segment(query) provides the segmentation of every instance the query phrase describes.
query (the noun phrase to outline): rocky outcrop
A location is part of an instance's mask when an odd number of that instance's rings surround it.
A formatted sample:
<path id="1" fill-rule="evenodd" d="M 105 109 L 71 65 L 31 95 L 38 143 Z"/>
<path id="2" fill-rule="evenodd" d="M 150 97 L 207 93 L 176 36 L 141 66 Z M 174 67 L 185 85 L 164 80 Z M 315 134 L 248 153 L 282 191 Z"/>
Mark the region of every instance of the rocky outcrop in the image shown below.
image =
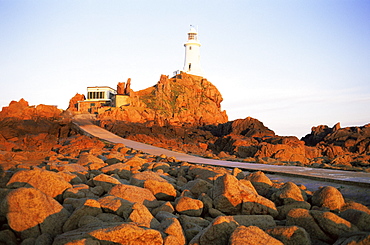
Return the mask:
<path id="1" fill-rule="evenodd" d="M 120 81 L 117 85 L 117 94 L 120 95 L 130 95 L 130 94 L 132 91 L 130 87 L 131 87 L 131 78 L 128 78 L 127 83 L 121 82 Z"/>
<path id="2" fill-rule="evenodd" d="M 76 94 L 76 95 L 71 98 L 69 102 L 69 105 L 67 109 L 68 111 L 72 111 L 77 112 L 78 110 L 78 102 L 80 101 L 84 101 L 86 99 L 85 95 L 77 93 Z"/>
<path id="3" fill-rule="evenodd" d="M 221 111 L 221 107 L 222 97 L 217 88 L 204 78 L 183 73 L 169 79 L 168 76 L 162 75 L 159 82 L 155 86 L 136 92 L 130 92 L 130 106 L 113 109 L 100 114 L 99 117 L 103 125 L 105 120 L 117 120 L 142 123 L 147 122 L 152 122 L 158 125 L 183 125 L 194 126 L 223 123 L 227 122 L 227 116 L 225 111 Z"/>
<path id="4" fill-rule="evenodd" d="M 2 111 L 0 113 L 0 120 L 4 119 L 5 118 L 16 118 L 24 120 L 27 120 L 39 118 L 56 118 L 60 116 L 63 110 L 59 110 L 56 106 L 45 105 L 41 104 L 36 106 L 29 106 L 28 102 L 26 101 L 22 98 L 22 99 L 18 101 L 19 102 L 15 101 L 10 102 L 9 106 L 5 107 L 3 107 Z"/>
<path id="5" fill-rule="evenodd" d="M 252 244 L 313 244 L 343 242 L 350 240 L 367 240 L 370 210 L 366 206 L 344 199 L 341 193 L 333 187 L 324 187 L 314 192 L 290 182 L 282 183 L 270 180 L 262 171 L 246 174 L 237 169 L 230 169 L 186 163 L 164 156 L 147 155 L 128 148 L 121 144 L 104 144 L 85 136 L 72 136 L 59 142 L 54 148 L 55 154 L 33 165 L 17 164 L 7 170 L 6 183 L 0 187 L 0 242 L 11 244 L 133 244 L 238 244 L 242 241 Z"/>
<path id="6" fill-rule="evenodd" d="M 271 137 L 275 136 L 275 133 L 271 130 L 266 127 L 263 123 L 256 119 L 249 117 L 248 117 L 244 119 L 239 119 L 225 123 L 217 125 L 217 127 L 212 127 L 211 125 L 210 129 L 212 133 L 213 134 L 217 136 L 226 136 L 231 134 L 234 135 L 241 135 L 247 137 L 252 137 L 252 138 L 256 137 L 260 138 L 267 137 Z"/>

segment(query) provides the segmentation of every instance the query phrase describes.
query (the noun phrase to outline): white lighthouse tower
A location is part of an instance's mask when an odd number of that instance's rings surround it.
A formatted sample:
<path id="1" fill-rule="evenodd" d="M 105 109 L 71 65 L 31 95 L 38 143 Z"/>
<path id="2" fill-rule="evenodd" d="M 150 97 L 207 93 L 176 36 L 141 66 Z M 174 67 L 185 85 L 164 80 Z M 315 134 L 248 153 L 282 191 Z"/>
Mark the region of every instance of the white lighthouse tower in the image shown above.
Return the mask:
<path id="1" fill-rule="evenodd" d="M 200 76 L 203 76 L 203 74 L 200 63 L 200 47 L 201 45 L 198 39 L 198 33 L 196 29 L 192 26 L 191 27 L 188 33 L 188 41 L 184 44 L 185 48 L 185 59 L 183 71 L 189 74 Z"/>

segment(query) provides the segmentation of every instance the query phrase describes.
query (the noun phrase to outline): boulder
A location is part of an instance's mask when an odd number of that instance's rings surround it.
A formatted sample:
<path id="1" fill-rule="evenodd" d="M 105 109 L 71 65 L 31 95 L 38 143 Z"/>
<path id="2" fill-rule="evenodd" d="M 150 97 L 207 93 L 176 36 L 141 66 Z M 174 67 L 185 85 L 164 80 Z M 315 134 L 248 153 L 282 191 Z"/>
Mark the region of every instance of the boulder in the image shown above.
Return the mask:
<path id="1" fill-rule="evenodd" d="M 195 236 L 189 244 L 206 244 L 221 245 L 228 244 L 229 239 L 234 230 L 240 225 L 234 220 L 235 219 L 231 216 L 220 216 L 216 218 L 215 218 L 211 224 L 206 228 Z M 197 243 L 197 239 L 199 242 Z"/>
<path id="2" fill-rule="evenodd" d="M 244 178 L 252 183 L 259 195 L 265 196 L 269 191 L 271 187 L 273 184 L 271 180 L 261 171 L 256 171 L 258 172 L 251 173 Z"/>
<path id="3" fill-rule="evenodd" d="M 105 224 L 96 226 L 85 226 L 78 229 L 67 232 L 62 234 L 58 236 L 54 239 L 53 245 L 76 244 L 90 244 L 94 245 L 103 244 L 132 244 L 145 245 L 149 243 L 155 245 L 163 245 L 163 240 L 160 232 L 156 230 L 140 227 L 133 223 L 109 223 Z"/>
<path id="4" fill-rule="evenodd" d="M 305 198 L 302 193 L 302 190 L 295 184 L 291 182 L 286 182 L 280 189 L 272 194 L 271 199 L 271 200 L 275 202 L 276 205 L 283 205 L 298 201 L 299 202 L 304 201 L 308 200 L 307 199 L 306 195 Z"/>
<path id="5" fill-rule="evenodd" d="M 176 190 L 173 185 L 165 181 L 159 181 L 151 179 L 149 179 L 144 182 L 144 188 L 149 189 L 154 195 L 158 200 L 162 200 L 171 201 L 175 199 L 176 195 L 177 195 Z"/>
<path id="6" fill-rule="evenodd" d="M 247 190 L 243 192 L 243 201 L 241 210 L 241 214 L 256 215 L 270 215 L 274 217 L 278 216 L 278 212 L 276 207 L 274 203 L 268 199 L 259 195 L 256 195 L 248 189 Z"/>
<path id="7" fill-rule="evenodd" d="M 103 191 L 108 192 L 112 187 L 116 185 L 121 184 L 121 182 L 115 178 L 107 175 L 105 174 L 99 174 L 101 175 L 96 176 L 92 179 L 95 186 L 100 186 L 105 190 Z"/>
<path id="8" fill-rule="evenodd" d="M 66 209 L 51 197 L 37 189 L 21 187 L 10 192 L 6 197 L 2 204 L 2 209 L 5 212 L 10 228 L 16 232 L 20 233 L 22 239 L 30 238 L 31 237 L 36 238 L 43 233 L 47 233 L 53 236 L 55 236 L 62 233 L 62 228 L 64 223 L 68 218 L 70 214 Z"/>
<path id="9" fill-rule="evenodd" d="M 195 236 L 210 224 L 210 221 L 200 217 L 193 217 L 185 215 L 180 215 L 179 220 L 184 231 L 185 235 L 187 241 L 191 241 Z"/>
<path id="10" fill-rule="evenodd" d="M 83 204 L 81 207 L 75 209 L 74 211 L 64 224 L 63 227 L 63 232 L 67 232 L 71 230 L 77 229 L 78 227 L 79 220 L 84 216 L 95 216 L 103 212 L 99 203 L 99 202 L 93 199 L 87 199 Z"/>
<path id="11" fill-rule="evenodd" d="M 83 183 L 82 179 L 77 175 L 69 172 L 67 171 L 59 171 L 58 174 L 62 176 L 65 180 L 73 185 L 74 184 L 79 184 Z"/>
<path id="12" fill-rule="evenodd" d="M 192 181 L 190 181 L 183 186 L 182 186 L 181 190 L 188 190 L 196 197 L 197 197 L 202 193 L 207 193 L 209 189 L 210 189 L 214 186 L 208 182 L 202 179 L 196 179 Z"/>
<path id="13" fill-rule="evenodd" d="M 61 196 L 65 190 L 73 186 L 65 180 L 62 176 L 55 172 L 44 170 L 22 170 L 15 173 L 12 177 L 7 184 L 7 188 L 12 188 L 27 187 L 31 186 L 39 190 L 53 198 L 61 198 Z"/>
<path id="14" fill-rule="evenodd" d="M 258 245 L 258 244 L 262 245 L 269 244 L 281 245 L 285 244 L 276 239 L 268 234 L 258 227 L 254 226 L 244 227 L 246 226 L 238 226 L 233 232 L 230 237 L 229 241 L 229 245 L 236 245 L 243 244 Z"/>
<path id="15" fill-rule="evenodd" d="M 209 183 L 213 183 L 217 178 L 225 174 L 229 174 L 230 171 L 226 170 L 225 168 L 215 167 L 205 166 L 205 167 L 197 165 L 191 165 L 189 169 L 188 170 L 188 175 L 192 176 L 193 179 L 197 179 L 198 178 L 208 181 Z"/>
<path id="16" fill-rule="evenodd" d="M 80 156 L 78 162 L 76 163 L 86 167 L 90 170 L 98 170 L 108 165 L 107 163 L 106 163 L 101 159 L 91 154 L 87 153 L 82 153 Z"/>
<path id="17" fill-rule="evenodd" d="M 167 235 L 164 240 L 164 244 L 174 244 L 185 245 L 186 243 L 186 239 L 184 233 L 184 232 L 180 223 L 177 218 L 168 218 L 161 222 L 161 223 L 158 229 Z"/>
<path id="18" fill-rule="evenodd" d="M 125 164 L 130 166 L 133 167 L 143 167 L 141 166 L 148 162 L 148 160 L 141 158 L 137 156 L 135 156 L 131 158 L 125 162 L 124 162 Z"/>
<path id="19" fill-rule="evenodd" d="M 53 238 L 50 234 L 46 233 L 44 233 L 42 234 L 36 238 L 35 243 L 35 244 L 40 245 L 38 244 L 43 245 L 47 245 L 52 244 L 53 240 Z"/>
<path id="20" fill-rule="evenodd" d="M 333 244 L 336 245 L 365 245 L 370 244 L 370 233 L 355 233 L 353 234 L 349 234 L 346 236 L 340 238 Z"/>
<path id="21" fill-rule="evenodd" d="M 128 218 L 132 210 L 132 207 L 134 203 L 112 195 L 107 195 L 97 200 L 101 206 L 104 212 L 116 214 L 126 219 Z"/>
<path id="22" fill-rule="evenodd" d="M 241 191 L 240 184 L 236 177 L 228 174 L 226 174 L 218 178 L 217 178 L 212 189 L 212 193 L 214 202 L 213 203 L 215 208 L 224 213 L 229 214 L 241 214 L 241 208 L 243 201 Z"/>
<path id="23" fill-rule="evenodd" d="M 166 202 L 164 203 L 158 207 L 152 210 L 151 213 L 154 215 L 152 216 L 156 216 L 157 213 L 163 211 L 171 213 L 174 213 L 175 211 L 174 207 L 173 206 L 170 202 Z"/>
<path id="24" fill-rule="evenodd" d="M 310 213 L 325 233 L 326 234 L 332 237 L 336 240 L 338 238 L 347 234 L 348 234 L 359 231 L 357 227 L 346 220 L 341 218 L 335 214 L 331 212 L 323 212 L 315 210 L 311 210 Z"/>
<path id="25" fill-rule="evenodd" d="M 63 164 L 57 165 L 58 172 L 59 171 L 63 171 L 67 172 L 74 173 L 82 175 L 86 175 L 88 173 L 88 169 L 80 164 L 71 163 L 69 164 Z"/>
<path id="26" fill-rule="evenodd" d="M 155 197 L 150 190 L 143 188 L 135 186 L 129 185 L 121 184 L 115 186 L 110 190 L 108 194 L 111 195 L 124 199 L 131 202 L 135 203 L 135 202 L 143 204 L 148 207 L 157 207 L 158 203 Z"/>
<path id="27" fill-rule="evenodd" d="M 155 216 L 156 219 L 161 222 L 169 218 L 176 218 L 177 220 L 178 216 L 172 213 L 165 211 L 159 211 Z"/>
<path id="28" fill-rule="evenodd" d="M 256 226 L 262 229 L 264 229 L 274 227 L 276 226 L 276 224 L 272 216 L 268 215 L 236 215 L 231 217 L 240 225 L 247 226 Z"/>
<path id="29" fill-rule="evenodd" d="M 159 225 L 159 221 L 155 218 L 153 216 L 150 212 L 143 204 L 139 203 L 135 203 L 132 207 L 132 211 L 128 218 L 129 223 L 130 222 L 134 222 L 140 226 L 157 229 Z"/>
<path id="30" fill-rule="evenodd" d="M 10 229 L 5 229 L 7 230 L 1 230 L 0 233 L 0 243 L 6 245 L 16 245 L 18 244 L 17 239 L 15 235 Z"/>
<path id="31" fill-rule="evenodd" d="M 324 207 L 329 209 L 332 210 L 340 210 L 345 204 L 344 198 L 343 197 L 339 190 L 331 186 L 326 186 L 314 192 L 313 196 L 312 197 L 312 205 L 320 207 Z"/>
<path id="32" fill-rule="evenodd" d="M 203 202 L 199 200 L 195 199 L 186 196 L 182 196 L 175 200 L 175 209 L 178 213 L 190 216 L 199 216 L 202 214 L 203 208 Z"/>
<path id="33" fill-rule="evenodd" d="M 304 228 L 309 234 L 311 238 L 311 239 L 318 240 L 329 243 L 333 242 L 333 238 L 332 238 L 324 231 L 321 228 L 312 215 L 311 215 L 309 210 L 296 208 L 298 209 L 293 209 L 287 214 L 286 223 L 287 226 L 298 226 Z"/>
<path id="34" fill-rule="evenodd" d="M 366 213 L 366 212 L 355 209 L 347 209 L 339 214 L 340 217 L 348 221 L 357 226 L 360 230 L 365 231 L 370 231 L 370 214 Z"/>
<path id="35" fill-rule="evenodd" d="M 288 204 L 277 207 L 278 213 L 279 211 L 279 215 L 276 217 L 275 218 L 279 220 L 284 220 L 289 212 L 290 210 L 298 208 L 305 209 L 309 210 L 311 207 L 310 203 L 303 201 L 292 202 Z"/>
<path id="36" fill-rule="evenodd" d="M 117 174 L 120 178 L 128 180 L 131 178 L 131 174 L 132 174 L 130 170 L 131 167 L 128 165 L 124 163 L 116 163 L 102 168 L 101 171 L 106 174 Z"/>
<path id="37" fill-rule="evenodd" d="M 86 226 L 88 226 L 92 224 L 97 225 L 103 225 L 103 221 L 97 217 L 96 216 L 86 215 L 84 216 L 82 216 L 78 221 L 77 227 L 80 228 Z"/>
<path id="38" fill-rule="evenodd" d="M 341 212 L 343 212 L 349 209 L 353 209 L 357 210 L 362 211 L 370 215 L 370 208 L 369 208 L 366 206 L 362 204 L 355 202 L 351 201 L 347 201 L 345 205 L 345 206 L 342 207 Z"/>
<path id="39" fill-rule="evenodd" d="M 285 245 L 297 245 L 295 244 L 304 245 L 311 245 L 311 242 L 310 237 L 306 230 L 300 227 L 296 226 L 277 226 L 279 227 L 270 228 L 265 230 L 266 233 L 282 242 Z"/>
<path id="40" fill-rule="evenodd" d="M 109 213 L 101 213 L 96 216 L 96 217 L 102 221 L 108 223 L 120 223 L 124 222 L 124 219 L 121 217 L 115 214 Z"/>
<path id="41" fill-rule="evenodd" d="M 269 214 L 275 216 L 279 215 L 273 202 L 259 195 L 256 195 L 253 190 L 239 182 L 236 177 L 228 174 L 226 174 L 217 179 L 212 190 L 214 207 L 220 211 L 226 214 Z"/>
<path id="42" fill-rule="evenodd" d="M 112 226 L 95 230 L 88 233 L 89 236 L 95 239 L 103 242 L 106 241 L 113 243 L 124 244 L 146 245 L 150 240 L 150 244 L 156 245 L 156 244 L 160 245 L 163 244 L 163 240 L 159 231 L 147 228 L 139 227 L 135 224 L 131 223 L 124 223 L 114 226 Z"/>

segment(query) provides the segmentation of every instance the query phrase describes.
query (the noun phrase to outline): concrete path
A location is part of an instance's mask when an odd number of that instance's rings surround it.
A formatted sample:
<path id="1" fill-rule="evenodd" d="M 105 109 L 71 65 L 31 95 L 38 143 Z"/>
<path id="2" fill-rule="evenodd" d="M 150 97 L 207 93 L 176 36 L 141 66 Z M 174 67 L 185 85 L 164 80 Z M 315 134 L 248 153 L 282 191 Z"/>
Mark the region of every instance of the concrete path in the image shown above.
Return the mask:
<path id="1" fill-rule="evenodd" d="M 322 180 L 331 182 L 335 182 L 359 185 L 366 187 L 370 187 L 370 173 L 337 170 L 314 168 L 294 166 L 269 165 L 263 164 L 218 160 L 204 158 L 176 152 L 161 148 L 138 142 L 122 138 L 102 128 L 92 124 L 91 119 L 88 115 L 76 115 L 73 121 L 85 134 L 93 136 L 112 143 L 121 143 L 128 147 L 150 154 L 159 156 L 163 154 L 169 157 L 174 157 L 179 160 L 191 163 L 203 164 L 226 167 L 232 168 L 236 167 L 245 170 L 259 170 L 271 173 L 278 173 L 283 175 L 298 176 Z"/>

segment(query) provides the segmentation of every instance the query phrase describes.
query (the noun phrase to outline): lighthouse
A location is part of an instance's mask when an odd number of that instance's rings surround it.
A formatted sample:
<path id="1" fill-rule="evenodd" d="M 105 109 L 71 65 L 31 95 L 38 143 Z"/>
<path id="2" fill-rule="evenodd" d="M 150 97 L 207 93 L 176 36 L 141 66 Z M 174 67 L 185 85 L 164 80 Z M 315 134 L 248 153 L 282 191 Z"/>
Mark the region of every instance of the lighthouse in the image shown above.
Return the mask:
<path id="1" fill-rule="evenodd" d="M 191 27 L 188 33 L 188 39 L 186 43 L 184 44 L 185 48 L 185 58 L 183 72 L 190 74 L 199 76 L 203 76 L 203 74 L 200 63 L 200 47 L 201 45 L 198 39 L 198 33 L 196 29 L 192 26 Z"/>

